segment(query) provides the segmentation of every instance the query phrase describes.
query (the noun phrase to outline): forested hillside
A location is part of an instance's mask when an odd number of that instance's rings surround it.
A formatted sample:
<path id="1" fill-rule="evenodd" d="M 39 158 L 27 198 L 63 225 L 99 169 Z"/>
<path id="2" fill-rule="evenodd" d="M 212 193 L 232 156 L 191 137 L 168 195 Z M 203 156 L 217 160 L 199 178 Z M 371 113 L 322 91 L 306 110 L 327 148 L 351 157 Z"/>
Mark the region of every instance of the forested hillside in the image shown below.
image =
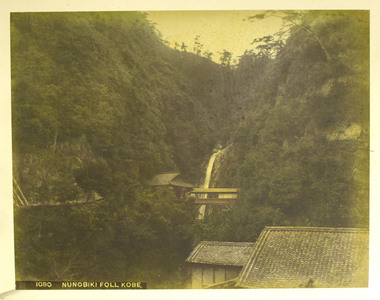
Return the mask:
<path id="1" fill-rule="evenodd" d="M 150 288 L 185 288 L 188 279 L 184 260 L 198 240 L 254 241 L 265 225 L 352 227 L 368 227 L 369 67 L 369 12 L 329 12 L 287 13 L 280 15 L 288 26 L 286 34 L 260 39 L 257 52 L 247 51 L 236 66 L 218 64 L 196 54 L 167 47 L 143 13 L 14 13 L 11 17 L 13 157 L 13 175 L 32 207 L 15 207 L 16 276 L 18 280 L 130 280 L 147 282 Z M 202 222 L 196 221 L 197 211 L 191 199 L 183 203 L 172 203 L 170 191 L 152 189 L 147 183 L 157 172 L 178 171 L 192 184 L 201 184 L 205 167 L 214 147 L 219 145 L 231 147 L 215 163 L 212 186 L 241 188 L 241 197 L 233 211 L 223 211 L 205 218 Z M 94 194 L 104 199 L 90 204 L 72 206 L 70 201 L 92 199 Z M 261 15 L 251 18 L 255 23 L 268 16 Z"/>
<path id="2" fill-rule="evenodd" d="M 347 227 L 368 227 L 369 191 L 369 30 L 368 12 L 353 12 L 332 11 L 303 13 L 300 25 L 293 25 L 285 45 L 279 42 L 275 37 L 266 37 L 257 53 L 244 53 L 235 72 L 234 82 L 235 98 L 238 106 L 237 117 L 241 118 L 238 129 L 231 138 L 232 144 L 218 173 L 219 182 L 214 182 L 214 186 L 239 186 L 242 192 L 242 200 L 234 211 L 211 216 L 206 224 L 200 224 L 200 239 L 218 239 L 239 241 L 254 240 L 265 226 L 275 225 Z M 299 16 L 290 12 L 282 18 L 293 20 Z"/>
<path id="3" fill-rule="evenodd" d="M 78 207 L 40 208 L 19 209 L 15 211 L 17 268 L 18 277 L 22 279 L 126 279 L 148 281 L 151 287 L 178 279 L 178 265 L 182 265 L 192 245 L 191 226 L 195 217 L 194 208 L 186 204 L 172 204 L 168 193 L 150 191 L 144 184 L 160 171 L 179 171 L 195 184 L 202 171 L 202 166 L 221 136 L 218 130 L 226 121 L 222 81 L 223 71 L 219 65 L 190 53 L 182 53 L 164 46 L 142 13 L 49 13 L 23 14 L 12 14 L 12 89 L 14 176 L 30 204 L 72 201 L 89 198 L 94 192 L 104 198 L 104 202 Z"/>

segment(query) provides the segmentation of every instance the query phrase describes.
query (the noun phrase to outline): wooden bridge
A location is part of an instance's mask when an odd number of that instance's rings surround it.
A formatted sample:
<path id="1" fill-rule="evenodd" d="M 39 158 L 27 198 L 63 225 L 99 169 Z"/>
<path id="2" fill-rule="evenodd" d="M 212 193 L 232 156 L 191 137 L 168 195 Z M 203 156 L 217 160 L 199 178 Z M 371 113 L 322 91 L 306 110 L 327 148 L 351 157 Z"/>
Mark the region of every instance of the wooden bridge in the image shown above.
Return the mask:
<path id="1" fill-rule="evenodd" d="M 204 206 L 204 213 L 198 218 L 203 219 L 203 215 L 207 215 L 211 214 L 216 211 L 220 210 L 224 208 L 231 210 L 238 198 L 239 189 L 235 188 L 195 188 L 190 192 L 190 196 L 195 198 L 194 203 L 200 207 Z"/>
<path id="2" fill-rule="evenodd" d="M 238 195 L 239 189 L 235 188 L 195 188 L 191 191 L 190 195 L 195 198 L 195 203 L 203 205 L 212 204 L 230 204 L 234 203 L 238 199 Z"/>
<path id="3" fill-rule="evenodd" d="M 208 215 L 219 210 L 226 208 L 231 210 L 238 199 L 239 189 L 237 188 L 193 188 L 186 186 L 186 189 L 190 190 L 179 197 L 175 197 L 172 201 L 178 202 L 182 202 L 186 200 L 185 194 L 194 198 L 194 202 L 197 206 L 199 208 L 203 207 L 203 211 Z M 86 195 L 82 195 L 79 200 L 60 202 L 46 202 L 30 203 L 23 193 L 15 178 L 13 178 L 13 195 L 14 205 L 22 208 L 29 207 L 53 207 L 66 206 L 85 205 L 99 202 L 104 200 L 102 197 L 94 192 Z"/>

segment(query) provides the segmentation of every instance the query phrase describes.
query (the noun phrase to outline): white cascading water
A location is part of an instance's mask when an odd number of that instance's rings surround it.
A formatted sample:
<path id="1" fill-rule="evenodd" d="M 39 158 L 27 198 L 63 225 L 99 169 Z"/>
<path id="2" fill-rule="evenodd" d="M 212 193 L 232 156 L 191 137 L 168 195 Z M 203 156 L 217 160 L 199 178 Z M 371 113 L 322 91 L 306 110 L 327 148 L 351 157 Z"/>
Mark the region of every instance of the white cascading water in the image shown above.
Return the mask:
<path id="1" fill-rule="evenodd" d="M 203 187 L 204 188 L 206 189 L 209 188 L 210 181 L 213 168 L 215 159 L 221 150 L 220 150 L 216 152 L 210 157 L 210 159 L 206 170 L 206 174 Z M 202 205 L 199 209 L 199 214 L 198 219 L 204 219 L 206 207 L 206 205 Z M 204 196 L 207 197 L 207 195 Z"/>
<path id="2" fill-rule="evenodd" d="M 206 172 L 206 174 L 204 182 L 203 188 L 209 188 L 210 181 L 211 177 L 211 175 L 213 168 L 216 157 L 221 150 L 219 150 L 219 151 L 213 154 L 210 158 Z"/>

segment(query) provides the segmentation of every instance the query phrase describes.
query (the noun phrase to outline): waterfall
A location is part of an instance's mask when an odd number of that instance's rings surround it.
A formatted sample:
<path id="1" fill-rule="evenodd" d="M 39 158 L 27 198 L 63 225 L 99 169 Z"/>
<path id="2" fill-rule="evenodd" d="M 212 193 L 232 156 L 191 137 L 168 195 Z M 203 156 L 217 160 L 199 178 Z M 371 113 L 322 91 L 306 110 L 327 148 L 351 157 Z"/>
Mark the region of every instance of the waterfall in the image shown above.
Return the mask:
<path id="1" fill-rule="evenodd" d="M 217 152 L 213 153 L 213 154 L 210 158 L 206 171 L 206 174 L 204 182 L 203 188 L 209 188 L 210 178 L 211 180 L 211 175 L 216 157 L 221 150 L 220 150 Z"/>
<path id="2" fill-rule="evenodd" d="M 220 150 L 216 152 L 210 157 L 206 171 L 206 173 L 203 188 L 207 189 L 209 186 L 211 178 L 212 170 L 213 170 L 214 162 L 217 156 L 222 150 Z M 204 219 L 206 207 L 206 205 L 202 205 L 199 209 L 199 214 L 198 219 Z M 207 197 L 207 195 L 203 196 L 206 197 Z"/>

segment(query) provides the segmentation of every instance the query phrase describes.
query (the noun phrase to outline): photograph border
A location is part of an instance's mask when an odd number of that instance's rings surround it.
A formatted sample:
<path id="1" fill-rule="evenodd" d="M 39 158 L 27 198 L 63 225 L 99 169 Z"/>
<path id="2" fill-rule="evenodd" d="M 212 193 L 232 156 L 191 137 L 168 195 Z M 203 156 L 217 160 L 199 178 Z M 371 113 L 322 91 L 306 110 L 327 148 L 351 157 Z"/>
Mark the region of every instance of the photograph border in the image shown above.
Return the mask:
<path id="1" fill-rule="evenodd" d="M 379 101 L 375 101 L 380 95 L 378 84 L 379 77 L 380 43 L 380 1 L 373 0 L 351 1 L 306 1 L 290 0 L 285 2 L 276 0 L 268 0 L 254 3 L 248 0 L 240 1 L 172 1 L 134 0 L 130 1 L 110 0 L 79 1 L 15 0 L 11 1 L 0 0 L 1 28 L 1 80 L 0 122 L 1 126 L 0 137 L 1 152 L 0 165 L 0 188 L 1 192 L 0 225 L 0 266 L 5 266 L 0 269 L 0 299 L 59 299 L 91 297 L 119 299 L 127 296 L 133 299 L 143 299 L 152 296 L 162 299 L 181 296 L 181 299 L 198 299 L 214 297 L 225 299 L 233 297 L 263 299 L 281 297 L 287 299 L 312 299 L 344 297 L 346 299 L 374 299 L 380 295 L 380 288 L 378 284 L 380 280 L 380 267 L 379 218 L 376 213 L 379 212 L 379 190 L 378 185 L 380 178 L 378 165 L 380 148 L 379 135 L 376 129 L 379 128 Z M 75 11 L 122 11 L 183 10 L 259 10 L 261 9 L 314 9 L 318 10 L 327 9 L 356 9 L 370 10 L 371 53 L 370 58 L 370 78 L 371 82 L 370 103 L 370 265 L 369 288 L 351 289 L 321 289 L 273 290 L 150 290 L 138 291 L 112 290 L 102 291 L 97 290 L 85 291 L 27 291 L 15 290 L 14 250 L 13 239 L 13 214 L 12 189 L 11 115 L 10 70 L 10 12 Z"/>

